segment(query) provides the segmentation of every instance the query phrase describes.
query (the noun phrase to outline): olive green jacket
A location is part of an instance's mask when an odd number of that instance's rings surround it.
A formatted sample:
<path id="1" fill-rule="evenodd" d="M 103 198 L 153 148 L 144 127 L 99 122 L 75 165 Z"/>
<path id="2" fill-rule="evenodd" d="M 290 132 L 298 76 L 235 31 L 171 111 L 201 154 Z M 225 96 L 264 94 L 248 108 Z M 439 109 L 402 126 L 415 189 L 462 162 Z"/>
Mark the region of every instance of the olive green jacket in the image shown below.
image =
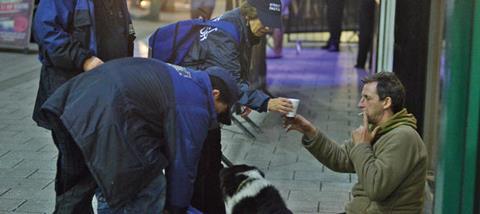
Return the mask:
<path id="1" fill-rule="evenodd" d="M 424 143 L 416 131 L 416 119 L 404 109 L 396 114 L 388 121 L 381 125 L 374 140 L 373 145 L 363 144 L 356 145 L 350 142 L 340 145 L 329 139 L 320 131 L 311 141 L 303 137 L 303 142 L 307 150 L 311 152 L 322 164 L 335 171 L 340 172 L 357 173 L 358 181 L 352 188 L 353 200 L 345 206 L 347 214 L 356 213 L 399 213 L 423 213 L 424 192 L 427 166 L 427 153 Z"/>

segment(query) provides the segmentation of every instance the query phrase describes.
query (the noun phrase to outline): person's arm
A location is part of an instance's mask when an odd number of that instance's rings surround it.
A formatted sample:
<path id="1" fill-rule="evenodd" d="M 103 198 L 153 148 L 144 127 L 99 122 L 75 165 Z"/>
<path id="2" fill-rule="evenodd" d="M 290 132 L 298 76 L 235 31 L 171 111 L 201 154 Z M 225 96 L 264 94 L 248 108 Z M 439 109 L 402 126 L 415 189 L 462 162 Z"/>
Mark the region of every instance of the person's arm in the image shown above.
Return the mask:
<path id="1" fill-rule="evenodd" d="M 360 143 L 350 150 L 350 156 L 355 167 L 359 183 L 361 183 L 371 201 L 381 201 L 387 198 L 401 183 L 408 175 L 417 164 L 418 156 L 418 147 L 416 144 L 419 138 L 414 133 L 414 131 L 409 132 L 405 130 L 399 131 L 392 130 L 376 142 L 377 146 L 377 150 L 374 155 L 371 144 Z"/>
<path id="2" fill-rule="evenodd" d="M 85 61 L 90 58 L 92 54 L 87 47 L 83 47 L 81 43 L 70 34 L 67 29 L 73 29 L 73 25 L 81 25 L 78 20 L 75 24 L 74 17 L 74 1 L 56 0 L 49 1 L 41 1 L 38 6 L 34 22 L 34 31 L 36 40 L 40 46 L 44 60 L 51 64 L 53 66 L 68 70 L 83 70 Z M 84 12 L 88 14 L 88 8 L 81 12 Z M 88 28 L 91 26 L 82 26 Z M 86 17 L 88 21 L 89 16 Z"/>
<path id="3" fill-rule="evenodd" d="M 355 172 L 354 167 L 350 159 L 349 155 L 349 151 L 353 145 L 351 142 L 347 143 L 343 145 L 338 144 L 327 137 L 320 131 L 309 121 L 302 116 L 298 114 L 293 118 L 285 118 L 284 125 L 288 131 L 292 130 L 296 130 L 304 134 L 302 138 L 302 143 L 305 147 L 316 159 L 329 168 L 335 171 L 340 172 L 348 172 L 352 173 Z"/>
<path id="4" fill-rule="evenodd" d="M 345 172 L 354 173 L 355 171 L 354 167 L 348 153 L 349 149 L 353 146 L 350 142 L 340 145 L 327 137 L 327 136 L 320 131 L 318 131 L 314 138 L 309 142 L 305 136 L 302 138 L 302 142 L 306 149 L 319 161 L 331 170 L 339 172 Z"/>

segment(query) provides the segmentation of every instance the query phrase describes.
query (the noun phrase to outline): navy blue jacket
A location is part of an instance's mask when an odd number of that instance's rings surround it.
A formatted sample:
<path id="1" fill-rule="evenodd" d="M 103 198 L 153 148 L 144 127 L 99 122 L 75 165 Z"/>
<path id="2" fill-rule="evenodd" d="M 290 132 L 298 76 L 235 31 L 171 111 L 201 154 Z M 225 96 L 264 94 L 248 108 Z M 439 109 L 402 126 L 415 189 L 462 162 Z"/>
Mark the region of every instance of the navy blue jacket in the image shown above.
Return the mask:
<path id="1" fill-rule="evenodd" d="M 87 166 L 99 186 L 112 209 L 118 208 L 131 199 L 168 165 L 167 171 L 168 193 L 168 204 L 180 207 L 187 207 L 190 202 L 200 152 L 209 127 L 213 127 L 216 123 L 211 84 L 207 73 L 188 70 L 174 67 L 157 60 L 138 58 L 125 58 L 110 61 L 89 72 L 80 74 L 64 84 L 43 104 L 42 109 L 53 113 L 59 117 L 83 153 Z"/>
<path id="2" fill-rule="evenodd" d="M 38 93 L 33 116 L 33 119 L 42 127 L 49 128 L 45 115 L 41 115 L 40 108 L 44 101 L 62 84 L 83 71 L 83 62 L 91 56 L 96 55 L 97 51 L 94 10 L 93 0 L 46 0 L 39 3 L 34 20 L 33 29 L 35 39 L 39 46 L 39 58 L 42 63 L 42 68 Z M 129 14 L 125 1 L 122 1 L 122 12 L 128 17 L 125 21 L 125 29 L 130 29 L 128 33 L 131 40 L 128 44 L 130 48 L 128 55 L 133 56 L 133 45 L 134 33 Z"/>
<path id="3" fill-rule="evenodd" d="M 247 25 L 247 21 L 241 14 L 239 8 L 225 13 L 217 19 L 231 23 L 235 25 L 240 36 L 240 44 L 227 32 L 209 27 L 203 28 L 199 33 L 199 39 L 195 41 L 181 64 L 182 66 L 189 67 L 200 70 L 204 70 L 209 67 L 216 66 L 221 67 L 230 72 L 235 79 L 241 92 L 241 96 L 238 102 L 260 112 L 267 111 L 267 103 L 270 97 L 261 91 L 250 88 L 247 78 L 250 67 L 252 46 L 258 38 L 254 38 L 253 34 Z"/>

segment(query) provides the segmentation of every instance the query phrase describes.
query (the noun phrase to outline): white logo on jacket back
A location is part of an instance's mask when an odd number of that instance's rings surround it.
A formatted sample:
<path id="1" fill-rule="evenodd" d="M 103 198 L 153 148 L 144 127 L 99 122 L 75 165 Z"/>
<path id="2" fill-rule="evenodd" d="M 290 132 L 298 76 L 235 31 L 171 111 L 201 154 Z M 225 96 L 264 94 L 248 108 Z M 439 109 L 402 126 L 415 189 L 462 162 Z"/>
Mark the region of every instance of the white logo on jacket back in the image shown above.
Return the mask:
<path id="1" fill-rule="evenodd" d="M 210 26 L 206 27 L 205 27 L 200 30 L 200 41 L 203 41 L 207 39 L 209 34 L 212 32 L 219 30 L 217 29 L 219 28 L 208 27 Z M 220 20 L 222 16 L 220 16 L 218 17 L 211 20 L 212 21 L 218 21 Z"/>
<path id="2" fill-rule="evenodd" d="M 218 28 L 206 27 L 205 27 L 200 30 L 200 41 L 203 41 L 208 38 L 208 36 L 210 33 L 218 30 Z"/>

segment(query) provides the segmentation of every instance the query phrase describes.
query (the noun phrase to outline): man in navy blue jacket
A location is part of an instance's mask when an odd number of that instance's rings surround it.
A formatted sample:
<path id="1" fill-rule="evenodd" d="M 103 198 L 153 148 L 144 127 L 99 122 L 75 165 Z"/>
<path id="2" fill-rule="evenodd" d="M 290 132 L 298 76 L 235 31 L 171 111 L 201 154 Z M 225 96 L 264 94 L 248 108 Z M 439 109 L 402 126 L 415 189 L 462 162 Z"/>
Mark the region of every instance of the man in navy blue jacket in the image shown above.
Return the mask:
<path id="1" fill-rule="evenodd" d="M 238 90 L 234 81 L 230 74 L 218 68 L 214 68 L 201 72 L 167 64 L 157 60 L 138 58 L 124 58 L 110 61 L 88 72 L 76 76 L 57 89 L 42 106 L 42 111 L 49 120 L 49 127 L 63 137 L 54 142 L 59 150 L 56 180 L 56 189 L 57 193 L 55 213 L 92 213 L 91 201 L 96 188 L 100 189 L 113 212 L 132 213 L 159 213 L 164 209 L 166 193 L 168 204 L 186 210 L 192 195 L 197 165 L 203 143 L 210 127 L 216 127 L 218 122 L 227 121 L 229 107 L 238 100 Z M 163 172 L 167 168 L 167 182 Z M 168 182 L 168 193 L 164 188 Z"/>
<path id="2" fill-rule="evenodd" d="M 50 0 L 46 1 L 40 1 L 36 10 L 33 26 L 33 35 L 39 46 L 39 58 L 42 64 L 39 86 L 33 116 L 38 125 L 49 129 L 48 121 L 39 109 L 45 100 L 62 84 L 80 73 L 88 71 L 103 63 L 112 59 L 133 56 L 133 42 L 135 38 L 135 34 L 128 9 L 125 1 L 109 0 Z"/>

